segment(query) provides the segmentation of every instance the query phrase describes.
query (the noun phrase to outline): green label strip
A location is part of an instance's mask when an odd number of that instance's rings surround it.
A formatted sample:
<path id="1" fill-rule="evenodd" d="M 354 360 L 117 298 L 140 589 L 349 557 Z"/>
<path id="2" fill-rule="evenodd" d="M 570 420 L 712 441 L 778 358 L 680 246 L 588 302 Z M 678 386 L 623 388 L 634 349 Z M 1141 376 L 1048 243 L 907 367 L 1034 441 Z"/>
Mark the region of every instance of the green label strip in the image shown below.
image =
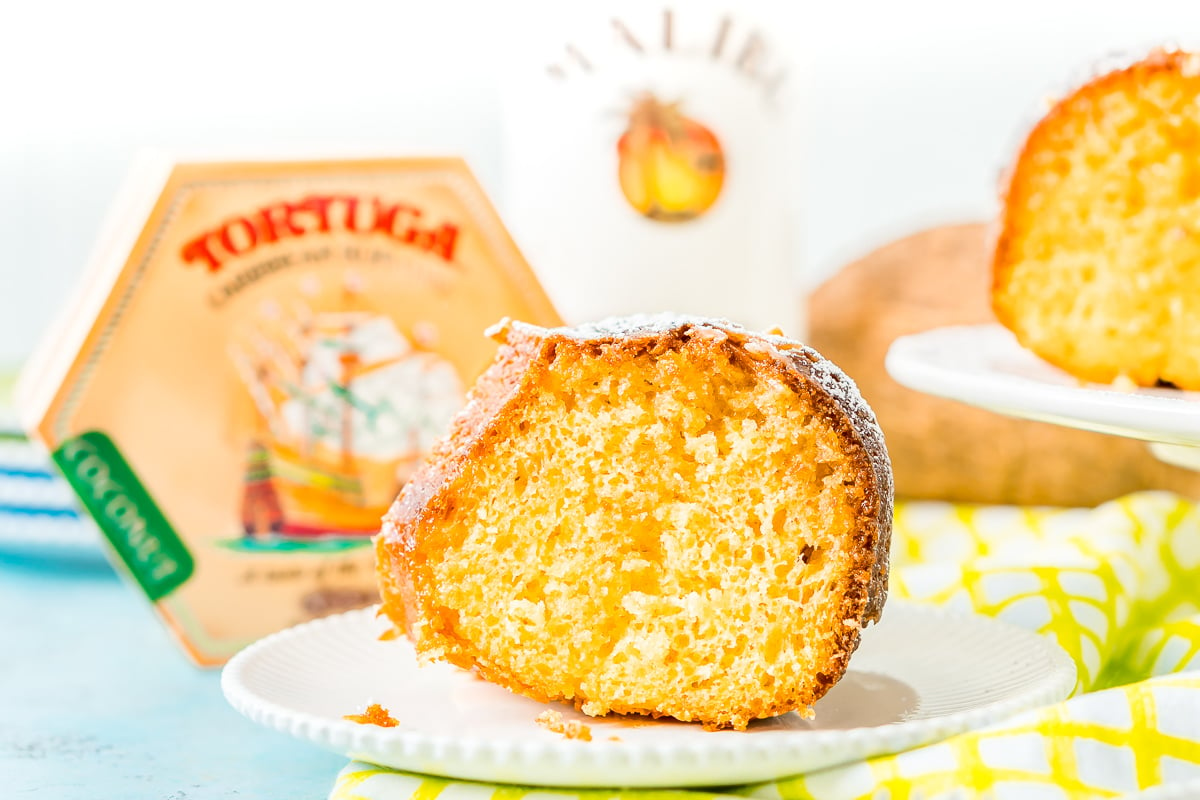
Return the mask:
<path id="1" fill-rule="evenodd" d="M 134 578 L 151 601 L 158 601 L 187 581 L 194 571 L 194 562 L 186 547 L 110 438 L 100 431 L 89 431 L 67 441 L 52 454 L 55 462 Z"/>

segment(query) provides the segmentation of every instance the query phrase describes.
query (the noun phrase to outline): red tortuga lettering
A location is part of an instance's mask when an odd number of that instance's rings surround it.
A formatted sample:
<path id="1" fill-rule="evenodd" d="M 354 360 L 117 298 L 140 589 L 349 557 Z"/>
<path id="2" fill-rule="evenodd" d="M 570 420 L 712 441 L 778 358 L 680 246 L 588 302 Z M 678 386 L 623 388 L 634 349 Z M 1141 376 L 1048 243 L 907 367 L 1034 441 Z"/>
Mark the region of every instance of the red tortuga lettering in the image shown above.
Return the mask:
<path id="1" fill-rule="evenodd" d="M 442 225 L 438 230 L 430 251 L 435 253 L 448 261 L 452 261 L 454 249 L 458 234 L 458 227 L 448 223 Z"/>
<path id="2" fill-rule="evenodd" d="M 189 263 L 202 260 L 212 272 L 219 269 L 221 262 L 208 246 L 208 234 L 204 234 L 184 245 L 181 254 L 185 262 Z"/>
<path id="3" fill-rule="evenodd" d="M 343 198 L 345 205 L 344 223 L 345 230 L 356 232 L 363 232 L 362 228 L 358 227 L 357 223 L 358 215 L 357 216 L 358 201 L 357 197 L 350 196 Z"/>
<path id="4" fill-rule="evenodd" d="M 328 233 L 331 229 L 329 219 L 329 207 L 335 198 L 328 196 L 310 196 L 301 201 L 298 208 L 304 211 L 310 211 L 315 215 L 317 222 L 316 232 Z"/>
<path id="5" fill-rule="evenodd" d="M 426 224 L 422 209 L 401 203 L 388 203 L 378 197 L 363 197 L 355 195 L 311 195 L 294 202 L 279 202 L 264 206 L 247 215 L 231 217 L 218 227 L 208 230 L 183 245 L 179 254 L 186 264 L 200 264 L 212 272 L 219 271 L 231 257 L 245 256 L 264 244 L 315 234 L 346 232 L 364 235 L 383 235 L 394 241 L 422 250 L 452 263 L 459 231 L 452 223 Z"/>
<path id="6" fill-rule="evenodd" d="M 375 199 L 375 230 L 390 235 L 395 235 L 397 218 L 407 216 L 418 219 L 423 213 L 417 208 L 399 204 L 388 206 L 383 205 L 381 201 Z"/>
<path id="7" fill-rule="evenodd" d="M 233 254 L 240 255 L 248 252 L 256 247 L 258 238 L 257 229 L 250 221 L 244 218 L 236 218 L 221 228 L 219 239 L 226 251 Z M 244 232 L 239 236 L 233 235 L 238 231 Z"/>
<path id="8" fill-rule="evenodd" d="M 286 236 L 301 236 L 305 231 L 293 218 L 296 207 L 287 203 L 266 207 L 260 210 L 258 217 L 259 229 L 265 242 L 275 242 Z"/>

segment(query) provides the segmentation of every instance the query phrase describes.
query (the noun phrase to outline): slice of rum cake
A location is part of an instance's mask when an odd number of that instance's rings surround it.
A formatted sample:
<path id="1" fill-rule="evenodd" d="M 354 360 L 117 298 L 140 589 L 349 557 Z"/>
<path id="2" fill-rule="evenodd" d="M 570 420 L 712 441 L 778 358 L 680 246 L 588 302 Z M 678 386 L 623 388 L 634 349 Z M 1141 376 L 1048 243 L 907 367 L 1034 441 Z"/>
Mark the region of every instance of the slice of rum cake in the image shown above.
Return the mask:
<path id="1" fill-rule="evenodd" d="M 998 320 L 1012 331 L 1019 342 L 1045 360 L 1084 381 L 1107 383 L 1122 379 L 1147 388 L 1163 382 L 1187 390 L 1200 390 L 1200 101 L 1200 53 L 1158 50 L 1131 64 L 1096 77 L 1061 99 L 1031 130 L 1009 172 L 995 244 L 991 300 Z"/>
<path id="2" fill-rule="evenodd" d="M 751 720 L 808 708 L 842 677 L 865 624 L 878 620 L 884 606 L 892 512 L 892 476 L 881 432 L 853 383 L 814 350 L 781 336 L 755 334 L 723 321 L 660 316 L 615 320 L 584 327 L 546 329 L 505 320 L 491 332 L 503 346 L 426 464 L 402 491 L 375 541 L 384 615 L 409 636 L 422 658 L 446 660 L 536 700 L 570 701 L 587 714 L 634 713 L 743 729 Z"/>

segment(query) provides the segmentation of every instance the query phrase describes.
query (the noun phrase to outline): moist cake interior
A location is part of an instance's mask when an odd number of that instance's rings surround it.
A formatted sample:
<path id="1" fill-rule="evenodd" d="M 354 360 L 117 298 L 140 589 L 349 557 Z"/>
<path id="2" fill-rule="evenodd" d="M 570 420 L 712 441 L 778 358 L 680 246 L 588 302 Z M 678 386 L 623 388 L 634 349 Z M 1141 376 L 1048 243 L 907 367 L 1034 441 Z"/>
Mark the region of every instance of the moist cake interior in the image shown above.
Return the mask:
<path id="1" fill-rule="evenodd" d="M 818 672 L 836 646 L 842 593 L 853 556 L 855 520 L 863 494 L 838 436 L 807 395 L 755 369 L 744 352 L 694 338 L 676 341 L 666 352 L 617 354 L 604 345 L 565 342 L 539 378 L 540 386 L 507 424 L 511 435 L 493 440 L 467 465 L 452 508 L 433 536 L 435 598 L 453 635 L 441 639 L 447 657 L 460 664 L 473 657 L 481 669 L 536 678 L 548 698 L 607 698 L 581 705 L 590 715 L 636 708 L 724 707 L 730 696 L 772 694 L 781 702 L 796 701 L 797 671 Z"/>

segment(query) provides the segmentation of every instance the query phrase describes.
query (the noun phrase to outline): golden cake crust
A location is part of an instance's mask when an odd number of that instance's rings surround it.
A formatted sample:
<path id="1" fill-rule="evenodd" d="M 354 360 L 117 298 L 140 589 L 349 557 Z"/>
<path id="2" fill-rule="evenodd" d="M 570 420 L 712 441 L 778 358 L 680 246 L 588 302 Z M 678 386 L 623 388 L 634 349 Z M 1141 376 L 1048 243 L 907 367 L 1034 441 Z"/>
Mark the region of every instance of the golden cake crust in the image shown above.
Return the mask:
<path id="1" fill-rule="evenodd" d="M 774 377 L 811 399 L 815 410 L 836 432 L 860 490 L 853 534 L 855 559 L 840 590 L 838 618 L 846 621 L 811 693 L 783 692 L 750 699 L 733 713 L 701 708 L 688 717 L 712 727 L 745 727 L 746 721 L 809 706 L 841 678 L 859 641 L 861 627 L 880 618 L 886 597 L 893 496 L 891 470 L 879 426 L 851 380 L 811 348 L 779 336 L 754 334 L 725 321 L 658 317 L 585 327 L 547 329 L 506 320 L 488 333 L 503 343 L 496 360 L 470 392 L 467 405 L 392 506 L 375 541 L 382 604 L 381 611 L 423 651 L 426 643 L 417 628 L 451 638 L 461 646 L 435 654 L 512 690 L 545 701 L 561 699 L 550 687 L 486 666 L 471 656 L 474 645 L 456 634 L 454 614 L 438 606 L 431 596 L 437 583 L 431 567 L 450 544 L 439 524 L 453 509 L 466 466 L 497 441 L 513 433 L 515 413 L 536 393 L 539 378 L 554 358 L 585 352 L 618 362 L 632 354 L 665 352 L 687 338 L 731 355 L 759 375 Z M 662 716 L 661 709 L 610 705 L 611 711 Z M 580 708 L 589 698 L 573 697 Z"/>

